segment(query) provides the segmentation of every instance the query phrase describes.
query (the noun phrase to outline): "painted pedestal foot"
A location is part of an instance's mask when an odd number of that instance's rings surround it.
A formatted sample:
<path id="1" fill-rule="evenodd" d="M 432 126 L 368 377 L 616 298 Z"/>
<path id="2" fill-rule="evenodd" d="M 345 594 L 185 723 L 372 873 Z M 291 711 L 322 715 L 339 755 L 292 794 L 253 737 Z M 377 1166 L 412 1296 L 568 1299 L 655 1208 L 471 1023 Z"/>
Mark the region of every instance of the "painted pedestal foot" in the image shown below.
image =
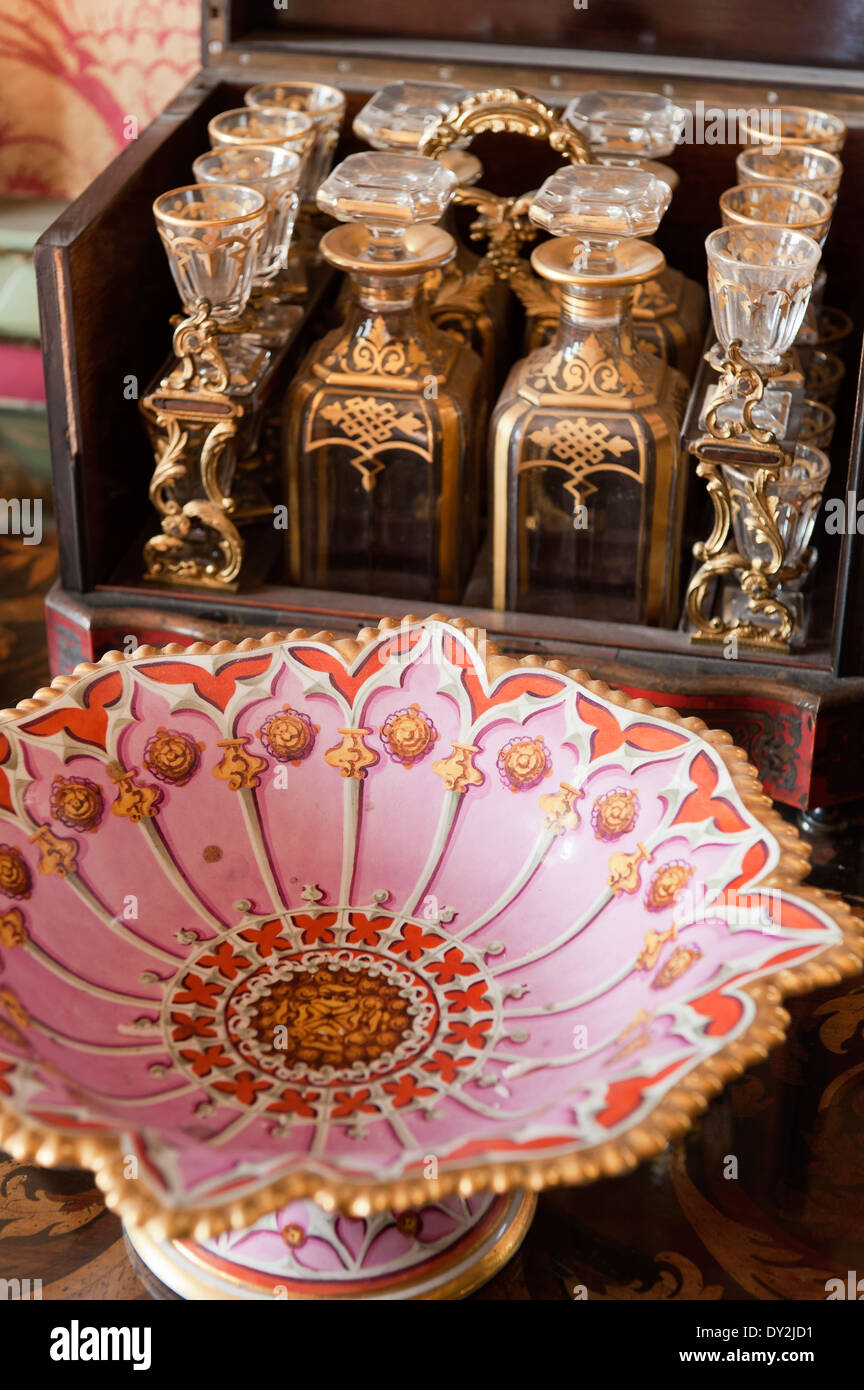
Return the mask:
<path id="1" fill-rule="evenodd" d="M 466 1199 L 454 1196 L 400 1215 L 384 1212 L 362 1219 L 327 1213 L 310 1201 L 295 1201 L 244 1230 L 228 1232 L 207 1242 L 154 1240 L 140 1230 L 126 1233 L 132 1248 L 160 1282 L 186 1299 L 454 1299 L 463 1297 L 489 1280 L 514 1254 L 528 1230 L 536 1204 L 535 1194 L 518 1191 L 501 1196 L 482 1194 Z"/>

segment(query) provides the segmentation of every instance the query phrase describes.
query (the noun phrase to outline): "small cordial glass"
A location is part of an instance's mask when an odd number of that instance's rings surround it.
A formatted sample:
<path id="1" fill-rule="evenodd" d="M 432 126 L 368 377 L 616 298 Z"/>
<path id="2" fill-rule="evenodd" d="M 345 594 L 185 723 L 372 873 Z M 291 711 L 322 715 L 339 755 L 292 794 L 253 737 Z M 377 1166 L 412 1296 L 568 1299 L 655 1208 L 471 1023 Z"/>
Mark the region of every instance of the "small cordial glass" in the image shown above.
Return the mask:
<path id="1" fill-rule="evenodd" d="M 208 132 L 212 147 L 261 144 L 291 149 L 307 162 L 315 142 L 316 129 L 312 118 L 303 112 L 276 107 L 268 108 L 243 107 L 225 111 L 212 118 L 208 124 Z"/>
<path id="2" fill-rule="evenodd" d="M 836 426 L 836 417 L 834 411 L 828 405 L 818 401 L 805 398 L 804 410 L 798 435 L 800 443 L 806 443 L 816 448 L 827 450 L 832 440 Z"/>
<path id="3" fill-rule="evenodd" d="M 263 195 L 252 187 L 225 183 L 208 183 L 184 186 L 165 193 L 155 200 L 153 210 L 158 230 L 167 254 L 171 271 L 185 309 L 191 314 L 200 300 L 209 300 L 213 319 L 218 323 L 226 323 L 238 318 L 246 307 L 256 269 L 259 246 L 267 224 L 267 204 Z"/>
<path id="4" fill-rule="evenodd" d="M 471 94 L 468 89 L 446 83 L 405 81 L 388 84 L 375 93 L 355 117 L 353 124 L 354 133 L 376 150 L 393 149 L 416 151 L 427 130 L 434 126 L 454 107 L 460 104 Z M 465 147 L 470 141 L 470 135 L 454 143 L 456 147 Z"/>
<path id="5" fill-rule="evenodd" d="M 720 196 L 719 203 L 723 225 L 750 224 L 774 224 L 791 228 L 805 233 L 822 246 L 829 230 L 833 213 L 833 204 L 825 197 L 808 189 L 785 183 L 740 184 L 729 189 Z"/>
<path id="6" fill-rule="evenodd" d="M 276 108 L 303 113 L 313 121 L 315 129 L 314 149 L 310 153 L 301 191 L 304 200 L 314 199 L 318 187 L 329 173 L 344 121 L 346 109 L 346 95 L 340 89 L 325 83 L 295 81 L 281 81 L 257 85 L 246 91 L 244 98 L 245 104 L 254 109 L 269 109 Z"/>
<path id="7" fill-rule="evenodd" d="M 788 182 L 835 201 L 843 172 L 843 164 L 836 155 L 815 147 L 801 146 L 789 146 L 773 149 L 757 146 L 751 146 L 739 153 L 736 159 L 736 169 L 740 184 L 752 184 Z"/>
<path id="8" fill-rule="evenodd" d="M 570 101 L 563 114 L 564 121 L 584 136 L 595 157 L 614 157 L 634 160 L 641 159 L 661 158 L 671 153 L 682 138 L 688 113 L 669 99 L 658 94 L 628 91 L 592 90 Z"/>
<path id="9" fill-rule="evenodd" d="M 721 344 L 727 351 L 733 341 L 740 340 L 742 355 L 756 366 L 773 366 L 791 346 L 803 322 L 821 252 L 817 243 L 805 234 L 779 226 L 758 224 L 750 226 L 735 225 L 713 231 L 706 240 L 709 294 L 715 331 Z"/>
<path id="10" fill-rule="evenodd" d="M 778 469 L 776 478 L 766 481 L 764 493 L 785 549 L 784 568 L 793 571 L 800 566 L 805 549 L 810 539 L 830 470 L 829 461 L 825 453 L 811 445 L 798 443 L 789 462 Z M 749 565 L 770 564 L 772 548 L 761 538 L 760 528 L 749 504 L 753 488 L 753 471 L 725 461 L 721 466 L 733 500 L 732 519 L 736 546 Z"/>
<path id="11" fill-rule="evenodd" d="M 361 222 L 371 233 L 370 253 L 375 259 L 400 257 L 404 252 L 404 237 L 408 228 L 419 223 L 437 222 L 442 216 L 458 183 L 456 175 L 435 160 L 424 156 L 391 152 L 367 152 L 350 156 L 339 165 L 319 188 L 317 198 L 319 207 L 340 222 Z"/>
<path id="12" fill-rule="evenodd" d="M 299 203 L 297 191 L 302 169 L 302 158 L 295 152 L 270 146 L 245 145 L 220 148 L 199 156 L 193 163 L 193 173 L 198 183 L 236 183 L 251 187 L 264 196 L 267 206 L 267 222 L 258 250 L 254 280 L 255 285 L 264 285 L 274 279 L 285 266 Z"/>
<path id="13" fill-rule="evenodd" d="M 836 154 L 841 153 L 848 129 L 842 119 L 834 114 L 812 108 L 794 105 L 781 105 L 746 114 L 741 122 L 742 140 L 749 145 L 767 145 L 774 148 L 791 146 L 814 147 Z"/>

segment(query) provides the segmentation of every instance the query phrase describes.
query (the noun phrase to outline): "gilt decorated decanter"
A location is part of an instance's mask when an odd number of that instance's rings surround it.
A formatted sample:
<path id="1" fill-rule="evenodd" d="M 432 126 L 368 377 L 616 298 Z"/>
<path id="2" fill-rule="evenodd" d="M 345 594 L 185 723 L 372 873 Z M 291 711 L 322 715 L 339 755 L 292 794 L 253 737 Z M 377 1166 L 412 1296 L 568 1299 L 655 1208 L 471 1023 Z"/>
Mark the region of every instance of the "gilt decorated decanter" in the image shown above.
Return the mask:
<path id="1" fill-rule="evenodd" d="M 666 263 L 658 248 L 640 239 L 654 232 L 671 195 L 667 183 L 644 170 L 580 165 L 560 170 L 544 183 L 531 205 L 530 217 L 554 236 L 532 252 L 533 269 L 560 292 L 561 309 L 555 342 L 532 353 L 513 368 L 492 416 L 493 526 L 493 606 L 631 623 L 670 625 L 676 617 L 679 555 L 686 474 L 679 458 L 679 431 L 688 391 L 683 375 L 634 339 L 630 314 L 634 290 L 660 276 Z"/>
<path id="2" fill-rule="evenodd" d="M 430 273 L 426 284 L 431 321 L 474 348 L 484 363 L 484 384 L 490 398 L 504 375 L 509 302 L 507 287 L 495 277 L 490 266 L 464 242 L 459 233 L 452 201 L 443 215 L 441 225 L 454 239 L 456 250 L 452 261 Z M 354 132 L 374 149 L 417 152 L 423 138 L 451 111 L 471 96 L 467 90 L 448 83 L 424 82 L 395 82 L 380 89 L 359 112 L 353 123 Z M 471 139 L 470 133 L 435 157 L 454 174 L 459 188 L 476 184 L 484 172 L 480 161 L 465 148 Z"/>
<path id="3" fill-rule="evenodd" d="M 310 587 L 383 594 L 419 600 L 459 601 L 475 558 L 479 509 L 479 432 L 483 418 L 482 365 L 475 352 L 429 322 L 422 285 L 430 271 L 447 264 L 455 254 L 454 240 L 437 225 L 457 184 L 456 176 L 435 160 L 414 154 L 383 152 L 352 155 L 339 165 L 318 190 L 318 205 L 342 224 L 323 235 L 320 250 L 329 263 L 349 276 L 351 292 L 345 323 L 312 347 L 286 398 L 284 431 L 289 512 L 289 562 L 292 581 Z"/>
<path id="4" fill-rule="evenodd" d="M 570 102 L 564 112 L 563 121 L 584 136 L 590 148 L 592 160 L 604 166 L 640 168 L 667 182 L 673 195 L 679 183 L 678 174 L 662 161 L 674 150 L 683 133 L 687 113 L 666 97 L 650 93 L 593 89 Z M 698 363 L 707 324 L 707 302 L 704 287 L 667 264 L 660 275 L 635 287 L 631 309 L 634 335 L 692 380 Z"/>

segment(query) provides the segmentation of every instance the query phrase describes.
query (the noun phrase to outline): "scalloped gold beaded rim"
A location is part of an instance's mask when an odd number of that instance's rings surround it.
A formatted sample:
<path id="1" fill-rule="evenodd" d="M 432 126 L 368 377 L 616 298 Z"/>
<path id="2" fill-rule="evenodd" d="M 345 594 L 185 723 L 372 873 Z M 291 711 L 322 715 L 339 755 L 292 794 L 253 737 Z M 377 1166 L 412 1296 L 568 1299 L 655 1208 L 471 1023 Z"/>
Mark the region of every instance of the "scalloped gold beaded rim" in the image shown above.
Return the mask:
<path id="1" fill-rule="evenodd" d="M 230 1228 L 241 1228 L 291 1200 L 310 1197 L 327 1210 L 338 1209 L 359 1217 L 386 1208 L 399 1212 L 449 1195 L 491 1190 L 500 1193 L 518 1187 L 538 1191 L 547 1186 L 581 1184 L 626 1173 L 683 1135 L 723 1087 L 785 1040 L 790 1018 L 781 999 L 832 985 L 861 972 L 864 962 L 864 926 L 842 899 L 802 882 L 809 867 L 810 849 L 780 815 L 760 786 L 757 771 L 727 732 L 710 729 L 702 720 L 640 699 L 635 700 L 559 660 L 505 657 L 493 643 L 485 644 L 486 673 L 493 680 L 515 667 L 541 667 L 576 680 L 582 687 L 617 706 L 663 720 L 702 736 L 722 759 L 745 806 L 780 845 L 778 866 L 758 884 L 791 891 L 823 910 L 841 930 L 844 938 L 818 957 L 760 978 L 742 989 L 754 1001 L 755 1015 L 747 1030 L 716 1053 L 696 1064 L 643 1121 L 601 1144 L 550 1158 L 499 1161 L 450 1170 L 433 1179 L 415 1178 L 373 1183 L 335 1182 L 302 1172 L 286 1176 L 249 1195 L 200 1208 L 166 1208 L 140 1180 L 125 1177 L 126 1158 L 119 1138 L 80 1134 L 73 1137 L 27 1119 L 0 1102 L 0 1145 L 17 1160 L 47 1166 L 77 1166 L 91 1169 L 108 1205 L 128 1226 L 143 1226 L 154 1239 L 208 1239 Z M 383 618 L 377 626 L 360 629 L 356 638 L 337 638 L 330 632 L 299 629 L 231 642 L 141 646 L 131 654 L 109 651 L 96 663 L 81 663 L 71 675 L 58 677 L 12 709 L 0 710 L 0 723 L 44 708 L 63 696 L 80 679 L 107 666 L 164 655 L 219 655 L 256 650 L 288 641 L 310 640 L 334 647 L 349 663 L 379 634 L 422 621 L 412 615 L 401 619 Z M 431 616 L 469 634 L 477 630 L 469 621 L 436 614 Z"/>

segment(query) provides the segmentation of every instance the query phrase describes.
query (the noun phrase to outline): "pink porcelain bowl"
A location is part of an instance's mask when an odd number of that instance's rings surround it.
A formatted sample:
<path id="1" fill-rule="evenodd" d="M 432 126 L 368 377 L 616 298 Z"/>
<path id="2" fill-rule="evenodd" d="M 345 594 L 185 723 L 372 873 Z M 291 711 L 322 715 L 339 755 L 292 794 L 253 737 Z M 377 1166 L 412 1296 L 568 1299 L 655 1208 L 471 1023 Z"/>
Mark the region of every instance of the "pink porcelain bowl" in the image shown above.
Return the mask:
<path id="1" fill-rule="evenodd" d="M 783 995 L 831 983 L 861 968 L 862 938 L 848 908 L 803 884 L 806 850 L 760 792 L 754 772 L 726 735 L 611 691 L 560 665 L 484 652 L 460 626 L 431 619 L 363 631 L 355 641 L 308 634 L 108 657 L 56 682 L 0 719 L 0 1146 L 36 1162 L 88 1164 L 127 1223 L 162 1235 L 208 1237 L 306 1196 L 359 1217 L 489 1190 L 587 1180 L 624 1171 L 680 1134 L 720 1087 L 784 1036 Z"/>

